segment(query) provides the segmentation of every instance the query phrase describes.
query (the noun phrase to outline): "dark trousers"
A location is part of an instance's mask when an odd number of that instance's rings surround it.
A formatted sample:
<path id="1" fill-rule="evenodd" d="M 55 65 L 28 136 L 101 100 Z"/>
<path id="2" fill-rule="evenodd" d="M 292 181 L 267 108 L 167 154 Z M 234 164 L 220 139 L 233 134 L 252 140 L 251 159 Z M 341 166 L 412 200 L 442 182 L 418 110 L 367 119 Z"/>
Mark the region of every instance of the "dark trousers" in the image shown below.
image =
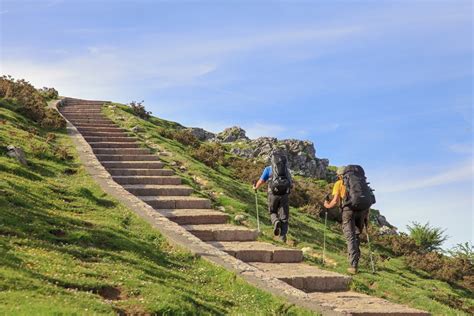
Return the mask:
<path id="1" fill-rule="evenodd" d="M 270 217 L 273 226 L 278 219 L 281 223 L 281 231 L 280 235 L 282 236 L 287 234 L 288 230 L 289 210 L 289 198 L 288 194 L 282 195 L 275 195 L 269 192 L 268 195 L 268 202 Z"/>
<path id="2" fill-rule="evenodd" d="M 353 211 L 348 208 L 344 208 L 342 212 L 342 224 L 343 232 L 347 242 L 349 261 L 351 267 L 357 267 L 360 257 L 360 240 L 359 236 L 363 231 L 365 224 L 365 220 L 369 210 L 361 211 Z"/>

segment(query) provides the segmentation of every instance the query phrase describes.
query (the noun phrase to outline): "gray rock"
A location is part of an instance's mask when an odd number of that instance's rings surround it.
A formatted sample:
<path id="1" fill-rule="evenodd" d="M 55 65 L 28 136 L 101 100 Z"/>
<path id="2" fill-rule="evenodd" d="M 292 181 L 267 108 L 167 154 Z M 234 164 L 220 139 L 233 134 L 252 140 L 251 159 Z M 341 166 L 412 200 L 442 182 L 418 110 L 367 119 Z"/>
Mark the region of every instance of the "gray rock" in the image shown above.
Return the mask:
<path id="1" fill-rule="evenodd" d="M 241 127 L 235 126 L 233 127 L 227 128 L 222 132 L 216 135 L 216 140 L 219 142 L 225 142 L 223 143 L 234 142 L 240 140 L 248 141 L 250 139 L 246 136 L 246 132 Z"/>
<path id="2" fill-rule="evenodd" d="M 380 229 L 378 234 L 381 235 L 397 235 L 398 233 L 397 228 L 394 227 L 382 226 Z"/>
<path id="3" fill-rule="evenodd" d="M 23 150 L 21 148 L 13 146 L 14 145 L 9 145 L 7 148 L 7 155 L 10 157 L 17 159 L 22 165 L 27 166 L 28 164 L 26 157 Z"/>
<path id="4" fill-rule="evenodd" d="M 236 215 L 234 218 L 234 221 L 237 223 L 242 223 L 246 218 L 246 216 L 241 214 L 238 214 L 240 215 Z"/>
<path id="5" fill-rule="evenodd" d="M 219 206 L 217 209 L 222 212 L 226 212 L 226 208 L 223 206 Z"/>
<path id="6" fill-rule="evenodd" d="M 216 136 L 214 133 L 207 131 L 201 128 L 197 128 L 193 127 L 191 128 L 187 128 L 186 130 L 190 131 L 195 137 L 201 141 L 207 141 L 215 138 Z"/>
<path id="7" fill-rule="evenodd" d="M 379 227 L 387 227 L 391 229 L 396 229 L 396 227 L 390 224 L 386 218 L 386 217 L 380 214 L 381 215 L 377 215 L 376 220 L 377 223 Z"/>
<path id="8" fill-rule="evenodd" d="M 142 128 L 139 126 L 135 126 L 130 130 L 135 133 L 142 132 L 143 132 L 143 128 Z"/>

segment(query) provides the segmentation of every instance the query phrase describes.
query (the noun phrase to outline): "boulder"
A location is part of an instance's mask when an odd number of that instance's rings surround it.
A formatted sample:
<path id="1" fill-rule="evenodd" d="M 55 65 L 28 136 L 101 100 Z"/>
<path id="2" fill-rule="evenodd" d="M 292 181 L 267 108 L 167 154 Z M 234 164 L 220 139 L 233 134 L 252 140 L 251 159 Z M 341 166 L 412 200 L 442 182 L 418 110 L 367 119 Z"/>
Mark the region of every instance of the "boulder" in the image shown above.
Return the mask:
<path id="1" fill-rule="evenodd" d="M 137 125 L 138 126 L 135 126 L 130 130 L 135 133 L 142 132 L 143 132 L 143 128 L 141 128 L 141 127 Z"/>
<path id="2" fill-rule="evenodd" d="M 23 150 L 21 148 L 13 146 L 14 145 L 9 145 L 7 148 L 7 155 L 10 157 L 17 159 L 22 165 L 27 166 L 28 164 L 27 160 Z"/>
<path id="3" fill-rule="evenodd" d="M 215 138 L 216 136 L 214 133 L 207 131 L 201 128 L 191 127 L 193 128 L 189 128 L 185 129 L 187 130 L 199 140 L 202 141 L 207 141 Z"/>
<path id="4" fill-rule="evenodd" d="M 227 143 L 241 140 L 248 141 L 249 139 L 246 135 L 246 134 L 245 130 L 240 127 L 236 126 L 228 128 L 227 128 L 222 132 L 217 134 L 215 139 L 219 142 Z"/>
<path id="5" fill-rule="evenodd" d="M 379 213 L 376 217 L 376 221 L 379 227 L 387 227 L 391 229 L 396 229 L 396 227 L 392 225 L 387 221 L 386 217 L 380 214 Z"/>

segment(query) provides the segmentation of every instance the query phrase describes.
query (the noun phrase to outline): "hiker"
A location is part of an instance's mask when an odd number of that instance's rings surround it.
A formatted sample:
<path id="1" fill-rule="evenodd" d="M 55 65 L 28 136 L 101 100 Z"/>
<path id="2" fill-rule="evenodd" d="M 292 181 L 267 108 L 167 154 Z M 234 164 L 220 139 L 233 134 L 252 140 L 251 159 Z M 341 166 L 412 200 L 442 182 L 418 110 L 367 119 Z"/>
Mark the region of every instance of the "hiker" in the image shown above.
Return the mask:
<path id="1" fill-rule="evenodd" d="M 342 216 L 342 224 L 343 232 L 347 242 L 349 261 L 350 266 L 347 271 L 351 274 L 356 274 L 358 271 L 358 265 L 360 257 L 360 240 L 359 236 L 367 224 L 369 209 L 371 205 L 375 203 L 375 198 L 366 180 L 364 171 L 361 166 L 352 165 L 345 167 L 341 167 L 337 169 L 337 175 L 338 179 L 334 185 L 332 193 L 333 197 L 331 201 L 324 201 L 324 207 L 328 209 L 338 206 L 341 208 Z"/>
<path id="2" fill-rule="evenodd" d="M 282 151 L 274 151 L 271 156 L 271 165 L 264 168 L 263 172 L 260 178 L 253 187 L 256 192 L 263 184 L 268 183 L 268 203 L 270 216 L 274 231 L 274 236 L 280 236 L 281 241 L 286 243 L 287 239 L 289 215 L 289 195 L 292 185 L 292 181 L 291 174 L 287 166 L 287 158 Z"/>

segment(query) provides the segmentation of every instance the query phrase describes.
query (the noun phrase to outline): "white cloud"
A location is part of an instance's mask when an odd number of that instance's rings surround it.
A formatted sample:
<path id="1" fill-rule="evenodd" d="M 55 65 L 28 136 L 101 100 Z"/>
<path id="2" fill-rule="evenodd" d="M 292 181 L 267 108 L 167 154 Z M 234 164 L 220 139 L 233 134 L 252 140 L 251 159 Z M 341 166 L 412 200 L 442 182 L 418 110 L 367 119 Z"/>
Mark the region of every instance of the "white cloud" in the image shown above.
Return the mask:
<path id="1" fill-rule="evenodd" d="M 448 147 L 451 152 L 462 154 L 473 154 L 473 144 L 471 143 L 455 143 L 457 144 L 452 144 Z"/>
<path id="2" fill-rule="evenodd" d="M 458 183 L 466 181 L 473 181 L 474 177 L 473 165 L 474 161 L 469 161 L 448 169 L 439 172 L 430 176 L 426 176 L 427 172 L 425 171 L 417 171 L 414 169 L 402 171 L 386 171 L 382 177 L 379 177 L 380 181 L 377 181 L 377 185 L 378 191 L 385 193 L 391 193 L 418 190 L 449 184 Z M 397 181 L 397 179 L 404 176 L 406 180 Z M 386 179 L 390 179 L 390 182 L 386 182 Z"/>

